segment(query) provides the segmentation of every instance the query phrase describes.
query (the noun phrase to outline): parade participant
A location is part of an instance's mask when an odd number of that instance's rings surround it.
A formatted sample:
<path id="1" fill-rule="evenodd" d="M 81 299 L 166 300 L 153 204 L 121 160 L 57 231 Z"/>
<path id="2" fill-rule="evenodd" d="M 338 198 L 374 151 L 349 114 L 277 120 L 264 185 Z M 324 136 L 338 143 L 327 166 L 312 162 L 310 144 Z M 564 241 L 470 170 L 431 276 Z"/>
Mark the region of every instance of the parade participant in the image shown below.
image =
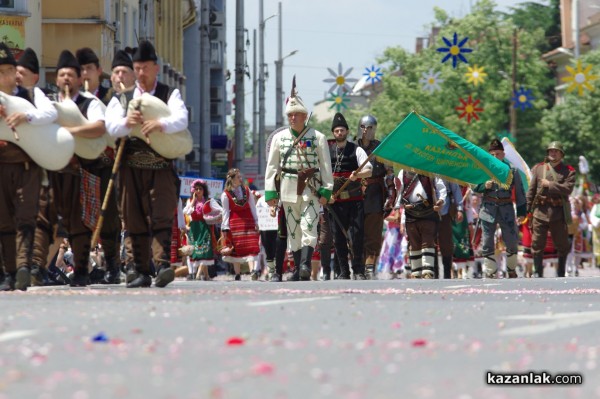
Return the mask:
<path id="1" fill-rule="evenodd" d="M 445 202 L 440 211 L 441 218 L 437 230 L 437 241 L 442 256 L 443 274 L 444 279 L 451 279 L 454 249 L 453 236 L 453 218 L 459 223 L 463 221 L 463 200 L 460 186 L 455 183 L 442 180 L 446 188 L 448 201 Z M 438 267 L 435 267 L 435 273 L 437 279 L 438 277 Z"/>
<path id="2" fill-rule="evenodd" d="M 31 272 L 33 245 L 42 174 L 41 169 L 18 145 L 8 142 L 0 141 L 0 215 L 0 254 L 4 264 L 5 274 L 4 282 L 0 286 L 0 291 L 17 290 L 26 290 L 31 283 Z M 17 112 L 7 115 L 5 106 L 0 104 L 0 117 L 14 132 L 18 132 L 18 126 L 27 123 L 38 125 L 48 124 L 56 119 L 57 112 L 44 94 L 37 87 L 29 90 L 17 85 L 17 63 L 11 51 L 5 43 L 0 43 L 0 91 L 6 94 L 23 98 L 35 105 L 35 110 L 25 112 Z"/>
<path id="3" fill-rule="evenodd" d="M 191 191 L 192 195 L 183 210 L 183 213 L 190 216 L 190 221 L 188 227 L 188 244 L 194 247 L 193 251 L 189 257 L 190 266 L 189 275 L 192 281 L 198 272 L 202 280 L 209 280 L 208 266 L 213 265 L 214 263 L 213 243 L 216 243 L 214 236 L 214 229 L 212 225 L 208 225 L 206 217 L 210 214 L 215 212 L 222 213 L 222 208 L 214 199 L 210 199 L 207 183 L 201 179 L 195 179 L 191 185 Z"/>
<path id="4" fill-rule="evenodd" d="M 384 216 L 384 205 L 389 199 L 389 191 L 386 190 L 384 179 L 386 172 L 385 164 L 371 158 L 372 172 L 371 177 L 363 179 L 364 189 L 364 249 L 366 277 L 369 279 L 375 279 L 377 259 L 382 247 L 382 235 Z M 358 137 L 359 135 L 358 144 L 369 156 L 378 146 L 381 142 L 375 139 L 377 127 L 377 119 L 371 115 L 365 115 L 359 120 Z"/>
<path id="5" fill-rule="evenodd" d="M 421 278 L 430 279 L 434 278 L 435 237 L 436 227 L 440 217 L 438 213 L 446 200 L 447 193 L 443 181 L 437 177 L 433 178 L 406 170 L 400 170 L 398 177 L 400 183 L 396 208 L 404 207 L 403 218 L 410 248 L 409 255 L 412 278 Z"/>
<path id="6" fill-rule="evenodd" d="M 100 65 L 99 59 L 93 50 L 89 47 L 85 47 L 77 50 L 76 55 L 77 61 L 81 67 L 81 76 L 83 81 L 82 86 L 87 87 L 87 91 L 95 96 L 99 99 L 106 105 L 108 104 L 113 95 L 113 91 L 112 90 L 101 85 L 101 79 L 103 72 L 102 68 Z"/>
<path id="7" fill-rule="evenodd" d="M 91 160 L 75 155 L 65 168 L 57 172 L 50 173 L 51 186 L 54 193 L 53 197 L 57 212 L 61 219 L 62 226 L 68 233 L 74 256 L 75 267 L 70 286 L 86 286 L 90 284 L 88 267 L 93 226 L 91 222 L 94 211 L 89 206 L 95 199 L 80 197 L 80 191 L 82 183 L 89 190 L 83 190 L 83 195 L 96 196 L 91 193 L 95 185 L 94 181 L 105 164 L 105 158 L 109 158 L 104 152 L 100 157 Z M 73 135 L 85 138 L 94 138 L 102 136 L 105 132 L 104 114 L 101 103 L 96 99 L 89 98 L 80 94 L 81 80 L 81 69 L 73 54 L 65 49 L 60 55 L 57 65 L 56 84 L 59 90 L 57 101 L 61 102 L 68 98 L 72 99 L 89 123 L 74 127 L 66 127 Z"/>
<path id="8" fill-rule="evenodd" d="M 156 272 L 155 286 L 164 287 L 174 280 L 174 272 L 170 266 L 171 233 L 175 209 L 177 205 L 179 180 L 175 172 L 173 161 L 162 156 L 147 144 L 154 134 L 166 134 L 178 132 L 186 128 L 188 123 L 188 113 L 179 91 L 157 81 L 159 69 L 158 60 L 153 44 L 143 40 L 133 56 L 134 71 L 137 79 L 135 89 L 121 94 L 110 101 L 106 109 L 107 131 L 114 137 L 126 137 L 136 125 L 141 126 L 141 133 L 146 136 L 146 140 L 128 136 L 119 172 L 118 193 L 125 226 L 132 244 L 135 268 L 128 271 L 127 288 L 148 287 L 152 284 L 151 251 Z M 166 103 L 171 113 L 169 117 L 151 120 L 146 120 L 140 111 L 135 110 L 126 115 L 126 111 L 121 104 L 121 96 L 125 96 L 127 104 L 131 99 L 139 97 L 148 92 Z"/>
<path id="9" fill-rule="evenodd" d="M 331 129 L 335 138 L 329 142 L 329 146 L 334 180 L 334 193 L 338 196 L 331 199 L 334 201 L 328 211 L 330 219 L 329 224 L 332 231 L 334 247 L 341 272 L 337 279 L 351 279 L 348 259 L 349 251 L 351 254 L 353 278 L 360 280 L 365 280 L 365 269 L 363 255 L 364 219 L 364 204 L 362 188 L 360 179 L 370 177 L 372 172 L 372 166 L 368 161 L 358 173 L 357 168 L 367 160 L 367 154 L 360 146 L 347 140 L 349 128 L 344 116 L 339 112 L 334 115 Z M 348 179 L 350 182 L 342 193 L 338 192 Z M 383 234 L 381 228 L 377 233 L 379 237 Z M 383 202 L 380 207 L 383 212 Z"/>
<path id="10" fill-rule="evenodd" d="M 135 75 L 133 69 L 133 63 L 130 55 L 125 50 L 118 50 L 115 54 L 112 64 L 111 83 L 114 92 L 119 93 L 123 91 L 123 88 L 127 89 L 132 88 L 135 84 Z M 123 87 L 120 87 L 122 83 Z"/>
<path id="11" fill-rule="evenodd" d="M 479 217 L 482 228 L 482 250 L 484 274 L 486 278 L 496 278 L 498 270 L 495 254 L 495 237 L 497 225 L 501 229 L 503 241 L 506 247 L 506 265 L 509 279 L 518 277 L 516 271 L 519 236 L 519 224 L 526 214 L 526 200 L 523 186 L 518 170 L 511 166 L 513 177 L 510 187 L 504 189 L 491 180 L 476 186 L 473 191 L 483 194 L 482 203 L 479 213 Z M 491 142 L 488 150 L 490 154 L 506 164 L 511 165 L 506 161 L 503 144 L 495 138 Z M 517 218 L 515 218 L 515 209 L 512 198 L 513 188 L 515 193 L 516 211 Z"/>
<path id="12" fill-rule="evenodd" d="M 527 195 L 527 211 L 532 214 L 532 252 L 535 271 L 539 277 L 543 277 L 543 255 L 548 230 L 550 233 L 556 250 L 558 254 L 558 260 L 557 277 L 564 277 L 567 257 L 570 251 L 568 236 L 568 226 L 571 222 L 571 214 L 569 196 L 574 189 L 576 173 L 573 167 L 562 162 L 564 155 L 562 143 L 553 140 L 547 148 L 547 155 L 545 161 L 534 166 L 532 170 L 532 177 Z"/>
<path id="13" fill-rule="evenodd" d="M 311 258 L 317 242 L 317 230 L 320 204 L 324 206 L 332 195 L 333 181 L 331 169 L 331 162 L 326 139 L 322 133 L 305 125 L 309 112 L 297 94 L 294 80 L 291 96 L 287 99 L 286 112 L 290 127 L 279 132 L 274 136 L 269 153 L 265 176 L 265 199 L 270 206 L 276 206 L 280 197 L 285 211 L 289 248 L 293 251 L 294 261 L 296 265 L 292 280 L 309 280 L 311 273 Z M 280 192 L 276 187 L 276 177 L 280 183 Z"/>
<path id="14" fill-rule="evenodd" d="M 466 278 L 467 266 L 473 266 L 474 260 L 474 252 L 472 248 L 472 233 L 471 229 L 474 221 L 474 213 L 471 208 L 472 206 L 472 198 L 471 200 L 472 190 L 466 186 L 459 186 L 464 212 L 462 212 L 462 216 L 459 221 L 458 212 L 452 221 L 452 237 L 454 246 L 453 255 L 451 261 L 456 267 L 456 278 Z M 444 265 L 444 275 L 446 272 L 446 265 Z"/>
<path id="15" fill-rule="evenodd" d="M 236 168 L 228 170 L 224 190 L 221 196 L 221 201 L 223 209 L 223 218 L 221 226 L 221 234 L 226 237 L 227 244 L 233 248 L 232 252 L 222 257 L 224 261 L 233 263 L 236 281 L 241 280 L 241 263 L 245 261 L 248 262 L 250 270 L 254 270 L 253 267 L 256 261 L 256 257 L 259 253 L 259 243 L 258 220 L 256 209 L 254 196 L 248 186 L 244 186 L 240 170 Z"/>
<path id="16" fill-rule="evenodd" d="M 57 217 L 55 209 L 53 213 L 48 206 L 49 197 L 49 183 L 48 176 L 46 171 L 42 171 L 42 185 L 39 200 L 39 206 L 36 226 L 33 250 L 31 270 L 31 284 L 35 286 L 43 285 L 47 274 L 45 267 L 47 262 L 48 248 L 49 243 L 53 234 L 52 228 L 57 222 Z M 35 52 L 30 48 L 26 48 L 17 62 L 17 71 L 16 76 L 17 84 L 27 90 L 34 100 L 36 91 L 34 90 L 39 80 L 39 61 Z M 48 109 L 52 109 L 56 115 L 56 112 L 49 99 L 40 99 L 46 102 Z M 42 235 L 46 236 L 41 242 L 38 238 Z"/>

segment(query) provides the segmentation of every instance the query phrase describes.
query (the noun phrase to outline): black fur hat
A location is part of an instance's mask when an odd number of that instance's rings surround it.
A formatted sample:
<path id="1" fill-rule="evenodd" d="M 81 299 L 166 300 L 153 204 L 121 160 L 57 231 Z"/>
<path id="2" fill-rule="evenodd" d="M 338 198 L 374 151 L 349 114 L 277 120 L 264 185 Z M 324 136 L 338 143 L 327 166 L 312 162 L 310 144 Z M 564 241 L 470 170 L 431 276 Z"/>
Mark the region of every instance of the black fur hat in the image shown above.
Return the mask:
<path id="1" fill-rule="evenodd" d="M 88 47 L 85 47 L 78 50 L 77 51 L 75 56 L 79 65 L 94 64 L 99 65 L 99 59 L 96 54 L 92 49 Z"/>
<path id="2" fill-rule="evenodd" d="M 140 42 L 138 47 L 136 51 L 133 55 L 132 60 L 133 62 L 158 61 L 158 58 L 154 47 L 149 41 L 145 41 Z"/>
<path id="3" fill-rule="evenodd" d="M 26 48 L 22 54 L 16 64 L 25 68 L 29 70 L 35 74 L 39 74 L 39 61 L 37 56 L 34 50 L 30 48 Z"/>
<path id="4" fill-rule="evenodd" d="M 333 133 L 335 128 L 340 127 L 345 127 L 346 129 L 350 129 L 343 115 L 339 112 L 337 112 L 334 117 L 333 120 L 331 129 Z"/>
<path id="5" fill-rule="evenodd" d="M 12 52 L 4 42 L 0 42 L 0 65 L 8 64 L 12 65 L 16 67 L 17 63 Z"/>
<path id="6" fill-rule="evenodd" d="M 76 70 L 79 76 L 81 72 L 81 67 L 74 55 L 68 50 L 63 50 L 59 57 L 56 69 L 58 70 L 64 68 L 72 68 Z"/>
<path id="7" fill-rule="evenodd" d="M 124 50 L 118 50 L 115 55 L 113 59 L 111 69 L 113 69 L 118 66 L 125 66 L 131 68 L 129 69 L 133 69 L 133 63 L 131 58 L 129 54 Z"/>

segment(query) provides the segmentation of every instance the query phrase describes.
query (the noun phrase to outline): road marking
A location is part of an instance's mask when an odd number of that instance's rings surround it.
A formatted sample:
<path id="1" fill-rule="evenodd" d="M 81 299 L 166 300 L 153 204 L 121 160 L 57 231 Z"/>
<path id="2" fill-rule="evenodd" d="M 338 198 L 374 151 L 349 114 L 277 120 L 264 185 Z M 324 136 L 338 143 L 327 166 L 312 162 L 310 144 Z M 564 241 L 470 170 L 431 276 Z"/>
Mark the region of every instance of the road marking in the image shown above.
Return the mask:
<path id="1" fill-rule="evenodd" d="M 11 331 L 3 333 L 0 334 L 0 342 L 2 342 L 21 338 L 30 336 L 38 334 L 37 333 L 37 331 L 33 330 L 18 330 L 14 331 Z"/>
<path id="2" fill-rule="evenodd" d="M 540 323 L 518 327 L 509 328 L 501 331 L 500 335 L 504 336 L 515 335 L 537 335 L 558 330 L 577 327 L 596 322 L 600 322 L 600 311 L 592 311 L 590 312 L 580 312 L 534 315 L 519 315 L 500 317 L 497 319 L 512 320 L 540 321 Z"/>
<path id="3" fill-rule="evenodd" d="M 284 304 L 297 303 L 310 302 L 323 300 L 338 299 L 338 296 L 329 296 L 327 297 L 301 298 L 265 301 L 254 302 L 248 303 L 248 306 L 267 306 Z"/>

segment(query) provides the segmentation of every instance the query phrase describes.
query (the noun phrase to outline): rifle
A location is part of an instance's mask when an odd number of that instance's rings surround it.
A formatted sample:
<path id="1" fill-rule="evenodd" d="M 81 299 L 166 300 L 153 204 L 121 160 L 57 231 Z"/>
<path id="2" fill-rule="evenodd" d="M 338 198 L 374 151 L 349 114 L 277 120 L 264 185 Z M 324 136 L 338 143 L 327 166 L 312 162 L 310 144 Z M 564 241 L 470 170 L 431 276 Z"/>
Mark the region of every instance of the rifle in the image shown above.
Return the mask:
<path id="1" fill-rule="evenodd" d="M 348 178 L 344 184 L 331 196 L 334 200 L 343 192 L 346 187 L 350 184 L 351 180 Z M 374 153 L 371 153 L 362 163 L 356 170 L 351 173 L 359 173 L 362 169 L 375 155 Z"/>

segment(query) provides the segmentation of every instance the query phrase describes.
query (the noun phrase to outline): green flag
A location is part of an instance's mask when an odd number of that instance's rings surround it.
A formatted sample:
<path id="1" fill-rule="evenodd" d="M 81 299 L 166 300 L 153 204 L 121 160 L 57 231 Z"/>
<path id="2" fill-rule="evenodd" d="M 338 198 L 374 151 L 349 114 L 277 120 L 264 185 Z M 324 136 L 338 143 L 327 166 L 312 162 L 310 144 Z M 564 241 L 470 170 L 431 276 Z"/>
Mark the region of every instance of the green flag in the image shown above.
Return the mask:
<path id="1" fill-rule="evenodd" d="M 487 152 L 451 131 L 420 115 L 413 111 L 389 134 L 373 152 L 377 158 L 383 161 L 391 162 L 403 169 L 409 169 L 425 175 L 434 176 L 463 185 L 467 184 L 476 185 L 492 179 L 503 187 L 509 187 L 512 181 L 512 174 L 508 165 L 497 159 Z"/>

